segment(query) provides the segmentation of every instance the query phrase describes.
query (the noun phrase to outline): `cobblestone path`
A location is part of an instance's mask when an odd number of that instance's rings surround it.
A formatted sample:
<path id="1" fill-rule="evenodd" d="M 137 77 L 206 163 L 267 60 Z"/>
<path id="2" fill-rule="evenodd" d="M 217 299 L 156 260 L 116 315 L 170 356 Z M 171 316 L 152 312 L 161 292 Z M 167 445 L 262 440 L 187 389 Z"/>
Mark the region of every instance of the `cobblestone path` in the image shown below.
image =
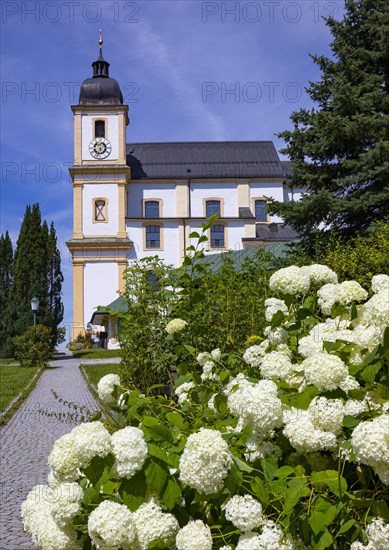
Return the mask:
<path id="1" fill-rule="evenodd" d="M 49 470 L 47 458 L 55 440 L 72 429 L 77 422 L 62 419 L 42 413 L 41 411 L 52 413 L 67 413 L 70 409 L 53 397 L 52 389 L 56 392 L 60 398 L 76 403 L 79 407 L 84 406 L 93 411 L 97 410 L 98 406 L 88 389 L 79 369 L 79 359 L 72 359 L 70 355 L 63 353 L 50 363 L 53 368 L 44 371 L 35 388 L 19 409 L 4 427 L 0 428 L 0 473 L 0 550 L 33 550 L 34 546 L 28 536 L 24 534 L 20 514 L 20 504 L 35 484 L 46 484 Z"/>

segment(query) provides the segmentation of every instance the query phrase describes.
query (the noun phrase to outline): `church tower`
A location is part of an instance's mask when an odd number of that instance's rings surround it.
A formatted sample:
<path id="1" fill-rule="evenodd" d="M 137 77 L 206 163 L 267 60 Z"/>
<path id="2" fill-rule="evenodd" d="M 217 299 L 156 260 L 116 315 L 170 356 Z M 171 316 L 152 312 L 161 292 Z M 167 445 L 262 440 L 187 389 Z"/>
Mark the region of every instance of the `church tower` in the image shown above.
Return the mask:
<path id="1" fill-rule="evenodd" d="M 131 177 L 129 168 L 126 163 L 126 127 L 129 123 L 128 114 L 128 105 L 123 105 L 123 96 L 118 82 L 109 76 L 109 63 L 104 59 L 102 51 L 103 40 L 100 32 L 98 59 L 92 63 L 93 71 L 93 78 L 87 78 L 81 85 L 78 105 L 71 106 L 74 116 L 74 165 L 70 168 L 74 193 L 74 222 L 72 239 L 66 243 L 72 255 L 73 269 L 73 339 L 82 331 L 89 321 L 96 306 L 109 304 L 118 297 L 117 291 L 124 291 L 123 271 L 127 266 L 127 254 L 133 243 L 128 239 L 126 228 L 126 186 Z M 117 281 L 116 285 L 112 285 L 112 281 Z"/>

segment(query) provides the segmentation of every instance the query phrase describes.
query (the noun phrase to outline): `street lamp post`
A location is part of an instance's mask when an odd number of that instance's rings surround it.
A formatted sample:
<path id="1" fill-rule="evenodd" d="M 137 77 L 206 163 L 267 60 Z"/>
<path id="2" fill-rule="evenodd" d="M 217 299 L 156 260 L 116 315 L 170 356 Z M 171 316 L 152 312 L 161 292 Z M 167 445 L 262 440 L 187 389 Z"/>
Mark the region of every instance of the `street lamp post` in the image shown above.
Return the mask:
<path id="1" fill-rule="evenodd" d="M 31 300 L 31 308 L 33 313 L 34 319 L 34 328 L 36 325 L 36 315 L 38 310 L 39 304 L 39 300 L 35 295 Z"/>

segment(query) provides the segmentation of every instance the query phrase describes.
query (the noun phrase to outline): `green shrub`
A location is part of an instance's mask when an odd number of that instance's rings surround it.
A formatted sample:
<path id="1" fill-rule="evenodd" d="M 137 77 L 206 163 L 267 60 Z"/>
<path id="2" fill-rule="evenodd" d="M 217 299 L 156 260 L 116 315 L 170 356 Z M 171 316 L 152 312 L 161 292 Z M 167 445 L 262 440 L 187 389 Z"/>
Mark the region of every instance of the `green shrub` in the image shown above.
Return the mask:
<path id="1" fill-rule="evenodd" d="M 51 357 L 54 350 L 52 342 L 52 334 L 49 328 L 39 324 L 34 327 L 30 327 L 25 331 L 23 335 L 14 338 L 15 352 L 15 358 L 20 362 L 21 366 L 29 367 L 45 365 Z"/>

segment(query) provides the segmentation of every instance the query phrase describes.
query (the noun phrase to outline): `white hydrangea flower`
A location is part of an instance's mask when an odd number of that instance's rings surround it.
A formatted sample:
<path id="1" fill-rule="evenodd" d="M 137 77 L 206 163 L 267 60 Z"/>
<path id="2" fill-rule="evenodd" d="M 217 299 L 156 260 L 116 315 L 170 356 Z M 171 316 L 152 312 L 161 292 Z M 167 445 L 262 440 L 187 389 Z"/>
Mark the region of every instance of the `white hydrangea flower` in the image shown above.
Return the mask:
<path id="1" fill-rule="evenodd" d="M 311 402 L 308 408 L 308 413 L 313 425 L 317 429 L 331 432 L 335 434 L 338 434 L 342 427 L 343 419 L 345 415 L 345 410 L 343 402 L 339 399 L 328 399 L 324 397 L 315 397 Z"/>
<path id="2" fill-rule="evenodd" d="M 81 506 L 84 494 L 80 484 L 72 482 L 73 483 L 62 483 L 53 488 L 53 497 L 51 511 L 52 514 L 57 523 L 62 527 L 64 527 L 68 524 L 70 520 L 81 512 Z"/>
<path id="3" fill-rule="evenodd" d="M 234 496 L 221 508 L 225 510 L 226 519 L 243 532 L 250 531 L 260 525 L 263 521 L 262 507 L 260 503 L 249 494 L 242 496 Z"/>
<path id="4" fill-rule="evenodd" d="M 364 399 L 363 401 L 353 400 L 350 399 L 345 402 L 344 406 L 345 414 L 351 416 L 357 416 L 368 409 L 367 403 L 366 403 Z"/>
<path id="5" fill-rule="evenodd" d="M 280 447 L 271 441 L 265 440 L 256 436 L 253 436 L 247 440 L 246 445 L 246 451 L 244 454 L 246 461 L 253 462 L 259 458 L 263 458 L 266 456 L 271 455 L 278 461 L 282 455 L 282 451 Z"/>
<path id="6" fill-rule="evenodd" d="M 181 482 L 195 489 L 200 493 L 207 494 L 213 494 L 220 490 L 223 486 L 224 480 L 232 463 L 232 457 L 227 444 L 219 431 L 201 428 L 200 431 L 189 436 L 185 447 L 179 462 L 180 478 Z"/>
<path id="7" fill-rule="evenodd" d="M 210 379 L 215 379 L 216 375 L 212 373 L 212 369 L 214 368 L 215 364 L 213 361 L 206 361 L 203 366 L 203 371 L 201 377 L 202 381 L 204 381 Z"/>
<path id="8" fill-rule="evenodd" d="M 96 509 L 91 512 L 88 521 L 88 533 L 96 548 L 102 550 L 131 550 L 135 539 L 136 533 L 133 515 L 125 505 L 106 500 L 100 503 Z"/>
<path id="9" fill-rule="evenodd" d="M 315 428 L 310 415 L 308 411 L 292 408 L 290 411 L 286 410 L 284 414 L 285 426 L 282 433 L 288 438 L 292 446 L 298 451 L 302 453 L 312 452 L 322 450 L 331 450 L 336 448 L 337 443 L 336 436 L 334 433 Z"/>
<path id="10" fill-rule="evenodd" d="M 364 545 L 357 541 L 351 544 L 350 550 L 387 550 L 389 547 L 389 524 L 387 523 L 385 524 L 382 518 L 373 518 L 373 519 L 366 529 L 368 537 L 368 544 Z"/>
<path id="11" fill-rule="evenodd" d="M 389 474 L 389 414 L 383 414 L 370 421 L 362 422 L 354 428 L 351 438 L 352 447 L 358 461 L 376 468 L 377 473 L 381 478 L 384 483 L 387 483 L 387 474 Z"/>
<path id="12" fill-rule="evenodd" d="M 202 367 L 207 361 L 212 360 L 212 357 L 210 353 L 206 352 L 202 352 L 198 354 L 196 358 L 197 361 Z"/>
<path id="13" fill-rule="evenodd" d="M 329 283 L 336 284 L 338 283 L 338 278 L 337 274 L 326 265 L 318 264 L 312 264 L 314 265 L 304 266 L 300 268 L 303 272 L 308 273 L 310 280 L 315 286 L 322 285 Z"/>
<path id="14" fill-rule="evenodd" d="M 166 325 L 165 329 L 168 334 L 173 334 L 181 331 L 186 327 L 188 323 L 182 319 L 176 318 L 172 320 Z"/>
<path id="15" fill-rule="evenodd" d="M 315 385 L 320 390 L 328 390 L 328 391 L 336 389 L 349 373 L 347 365 L 337 356 L 326 353 L 319 353 L 309 357 L 302 362 L 300 366 L 304 373 L 305 377 L 309 383 Z"/>
<path id="16" fill-rule="evenodd" d="M 79 468 L 86 468 L 94 456 L 104 457 L 112 451 L 112 445 L 111 436 L 100 421 L 85 423 L 78 426 L 69 433 L 61 437 L 55 442 L 52 450 L 49 455 L 48 462 L 56 478 L 62 481 L 75 481 L 79 476 Z"/>
<path id="17" fill-rule="evenodd" d="M 389 325 L 389 305 L 388 292 L 384 290 L 375 294 L 358 309 L 358 323 L 369 326 L 370 325 L 380 327 L 385 327 Z"/>
<path id="18" fill-rule="evenodd" d="M 221 350 L 218 348 L 215 349 L 211 351 L 211 356 L 214 361 L 220 361 L 221 357 Z"/>
<path id="19" fill-rule="evenodd" d="M 174 548 L 175 537 L 179 529 L 179 524 L 175 517 L 169 513 L 163 513 L 161 508 L 152 500 L 140 506 L 134 513 L 133 516 L 137 536 L 136 543 L 133 550 L 147 550 L 149 544 L 156 540 L 161 539 L 163 545 L 170 548 Z"/>
<path id="20" fill-rule="evenodd" d="M 268 298 L 265 302 L 265 317 L 267 321 L 267 322 L 271 322 L 274 315 L 279 311 L 280 311 L 286 315 L 288 314 L 288 308 L 285 303 L 284 300 L 282 300 L 275 298 Z"/>
<path id="21" fill-rule="evenodd" d="M 267 348 L 269 344 L 266 340 L 259 345 L 254 345 L 246 349 L 246 350 L 243 356 L 243 360 L 252 367 L 257 367 L 260 365 L 261 361 L 264 356 L 266 352 L 266 348 Z"/>
<path id="22" fill-rule="evenodd" d="M 389 276 L 385 274 L 381 274 L 379 275 L 373 276 L 372 281 L 372 289 L 374 293 L 378 293 L 384 291 L 389 294 Z"/>
<path id="23" fill-rule="evenodd" d="M 344 380 L 343 380 L 339 383 L 339 387 L 345 392 L 347 393 L 352 390 L 360 388 L 360 384 L 359 383 L 353 376 L 349 375 L 347 375 Z M 348 414 L 350 413 L 345 413 Z"/>
<path id="24" fill-rule="evenodd" d="M 287 294 L 298 295 L 305 294 L 309 291 L 310 285 L 310 276 L 307 272 L 296 266 L 290 266 L 279 270 L 272 275 L 269 281 L 269 286 L 272 291 L 281 293 L 282 294 Z"/>
<path id="25" fill-rule="evenodd" d="M 250 532 L 243 534 L 239 539 L 236 550 L 296 550 L 296 543 L 289 537 L 283 537 L 283 533 L 281 527 L 276 524 L 273 521 L 269 520 L 263 525 L 261 534 Z"/>
<path id="26" fill-rule="evenodd" d="M 239 417 L 239 427 L 242 428 L 249 423 L 253 423 L 253 429 L 259 434 L 265 435 L 269 431 L 281 425 L 282 421 L 282 404 L 277 394 L 277 386 L 272 380 L 260 380 L 258 383 L 254 384 L 242 378 L 237 389 L 229 394 L 228 399 L 228 406 L 232 415 Z"/>
<path id="27" fill-rule="evenodd" d="M 283 351 L 272 351 L 264 356 L 261 363 L 260 367 L 260 371 L 263 378 L 269 379 L 286 380 L 292 375 L 294 371 L 294 367 L 290 359 L 290 354 Z"/>
<path id="28" fill-rule="evenodd" d="M 277 327 L 273 329 L 269 326 L 264 329 L 264 334 L 267 338 L 270 344 L 275 344 L 277 345 L 286 343 L 288 340 L 288 334 L 286 330 L 282 327 Z"/>
<path id="29" fill-rule="evenodd" d="M 188 400 L 188 395 L 191 389 L 195 388 L 195 384 L 192 382 L 185 382 L 179 386 L 175 389 L 175 393 L 178 397 L 178 403 L 181 404 L 186 401 Z"/>
<path id="30" fill-rule="evenodd" d="M 42 485 L 37 485 L 31 490 L 26 499 L 21 506 L 21 514 L 25 531 L 29 533 L 34 544 L 39 548 L 47 550 L 75 550 L 83 548 L 77 541 L 77 536 L 76 532 L 69 522 L 61 526 L 55 519 L 53 515 L 53 503 L 56 503 L 57 498 L 52 488 Z M 69 521 L 75 510 L 67 503 L 65 505 L 69 514 Z"/>
<path id="31" fill-rule="evenodd" d="M 299 340 L 298 350 L 301 355 L 306 358 L 323 351 L 323 342 L 325 341 L 334 342 L 339 339 L 352 341 L 353 332 L 347 330 L 350 323 L 348 320 L 343 320 L 339 317 L 333 319 L 329 318 L 324 323 L 320 323 L 314 326 L 310 331 L 307 336 L 303 337 Z"/>
<path id="32" fill-rule="evenodd" d="M 97 385 L 98 395 L 101 400 L 108 404 L 115 402 L 112 394 L 114 390 L 115 386 L 120 386 L 121 381 L 120 380 L 120 376 L 117 374 L 108 374 L 100 379 Z"/>
<path id="33" fill-rule="evenodd" d="M 130 479 L 135 473 L 141 469 L 147 457 L 148 451 L 147 445 L 144 436 L 143 431 L 138 428 L 129 426 L 120 430 L 119 430 L 112 435 L 113 452 L 114 452 L 116 459 L 115 465 L 117 472 L 120 477 Z"/>
<path id="34" fill-rule="evenodd" d="M 176 539 L 176 546 L 177 550 L 212 550 L 212 540 L 211 531 L 208 525 L 205 525 L 200 519 L 195 521 L 191 521 L 178 532 Z"/>
<path id="35" fill-rule="evenodd" d="M 366 299 L 368 295 L 367 291 L 356 281 L 346 281 L 339 284 L 326 284 L 318 290 L 317 294 L 318 296 L 318 303 L 323 313 L 327 315 L 331 314 L 331 308 L 337 301 L 342 305 L 347 305 L 354 301 L 362 301 Z"/>

